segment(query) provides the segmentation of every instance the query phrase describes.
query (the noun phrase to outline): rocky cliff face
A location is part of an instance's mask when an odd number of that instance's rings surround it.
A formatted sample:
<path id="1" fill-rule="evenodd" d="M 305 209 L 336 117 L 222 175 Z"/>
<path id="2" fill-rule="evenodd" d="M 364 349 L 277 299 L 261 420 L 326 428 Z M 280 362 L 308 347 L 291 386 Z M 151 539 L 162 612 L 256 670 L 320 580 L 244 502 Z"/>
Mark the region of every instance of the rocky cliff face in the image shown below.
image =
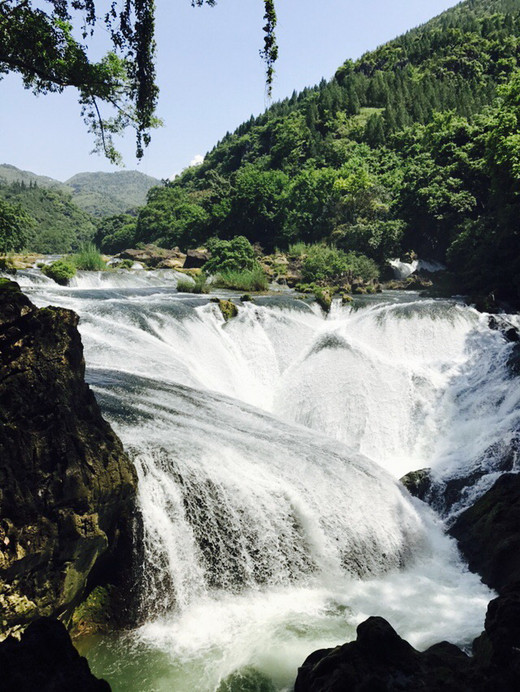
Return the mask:
<path id="1" fill-rule="evenodd" d="M 0 611 L 0 631 L 3 635 L 21 628 L 38 615 L 61 617 L 66 621 L 84 594 L 89 574 L 112 578 L 118 569 L 128 567 L 130 556 L 131 528 L 136 482 L 135 472 L 117 437 L 102 417 L 95 399 L 84 379 L 83 349 L 77 328 L 78 318 L 72 311 L 55 308 L 36 309 L 15 283 L 0 279 Z"/>

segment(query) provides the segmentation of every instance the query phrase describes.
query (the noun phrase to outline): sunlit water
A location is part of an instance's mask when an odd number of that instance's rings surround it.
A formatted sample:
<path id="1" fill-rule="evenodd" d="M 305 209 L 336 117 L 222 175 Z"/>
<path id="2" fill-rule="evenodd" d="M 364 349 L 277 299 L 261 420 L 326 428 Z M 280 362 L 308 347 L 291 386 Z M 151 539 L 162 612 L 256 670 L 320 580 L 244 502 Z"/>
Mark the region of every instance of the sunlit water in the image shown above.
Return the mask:
<path id="1" fill-rule="evenodd" d="M 240 305 L 238 317 L 226 323 L 209 298 L 177 294 L 175 272 L 80 274 L 72 288 L 59 288 L 36 271 L 19 273 L 19 282 L 37 305 L 58 304 L 78 311 L 90 381 L 104 412 L 134 460 L 139 478 L 139 501 L 144 523 L 144 562 L 139 573 L 140 609 L 145 624 L 135 632 L 83 642 L 94 672 L 108 679 L 114 690 L 145 692 L 156 690 L 290 690 L 299 664 L 314 650 L 353 639 L 356 625 L 370 615 L 382 615 L 413 644 L 422 649 L 444 638 L 466 647 L 482 628 L 489 592 L 460 562 L 454 543 L 443 534 L 443 524 L 424 504 L 412 499 L 396 480 L 407 471 L 430 466 L 438 483 L 479 470 L 481 479 L 455 511 L 487 488 L 499 471 L 500 459 L 517 439 L 520 426 L 520 388 L 512 385 L 506 363 L 512 348 L 498 331 L 489 330 L 486 316 L 456 302 L 425 300 L 405 294 L 384 295 L 355 308 L 336 305 L 326 319 L 318 308 L 290 297 L 261 299 Z"/>

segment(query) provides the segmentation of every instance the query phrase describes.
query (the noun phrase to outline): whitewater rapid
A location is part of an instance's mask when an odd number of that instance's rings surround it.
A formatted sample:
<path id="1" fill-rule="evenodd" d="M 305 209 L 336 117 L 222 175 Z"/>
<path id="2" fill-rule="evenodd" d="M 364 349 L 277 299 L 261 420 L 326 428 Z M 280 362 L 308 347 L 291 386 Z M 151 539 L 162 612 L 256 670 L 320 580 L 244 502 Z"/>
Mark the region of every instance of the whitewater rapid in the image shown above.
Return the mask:
<path id="1" fill-rule="evenodd" d="M 145 625 L 131 635 L 102 641 L 88 653 L 95 670 L 109 679 L 115 690 L 224 690 L 231 674 L 265 676 L 274 690 L 289 689 L 298 664 L 313 650 L 353 638 L 355 625 L 371 614 L 383 615 L 416 646 L 425 647 L 444 638 L 466 646 L 481 631 L 489 592 L 460 562 L 454 543 L 444 535 L 442 522 L 423 504 L 409 497 L 396 479 L 411 470 L 430 466 L 437 485 L 478 471 L 478 481 L 452 511 L 458 511 L 502 472 L 505 456 L 516 471 L 515 445 L 520 427 L 520 388 L 512 387 L 508 361 L 512 349 L 500 332 L 489 328 L 487 317 L 454 301 L 422 300 L 413 295 L 393 294 L 367 300 L 357 308 L 335 304 L 327 319 L 318 307 L 290 297 L 268 297 L 241 305 L 237 317 L 227 323 L 208 297 L 177 294 L 175 272 L 80 275 L 72 288 L 60 288 L 35 271 L 20 274 L 20 282 L 36 305 L 57 304 L 78 311 L 89 380 L 104 411 L 136 463 L 144 531 L 143 564 L 139 566 L 140 606 Z"/>

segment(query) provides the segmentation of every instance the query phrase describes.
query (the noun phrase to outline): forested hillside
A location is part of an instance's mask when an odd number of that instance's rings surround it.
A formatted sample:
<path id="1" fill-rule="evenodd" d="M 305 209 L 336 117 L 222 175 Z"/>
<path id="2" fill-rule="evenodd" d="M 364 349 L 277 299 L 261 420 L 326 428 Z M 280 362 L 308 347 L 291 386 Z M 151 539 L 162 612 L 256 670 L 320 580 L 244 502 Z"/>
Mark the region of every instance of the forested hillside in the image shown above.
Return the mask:
<path id="1" fill-rule="evenodd" d="M 0 184 L 23 183 L 28 187 L 35 184 L 40 187 L 45 188 L 59 189 L 64 192 L 72 192 L 71 188 L 68 188 L 65 183 L 50 177 L 36 174 L 30 171 L 22 170 L 12 164 L 0 164 Z"/>
<path id="2" fill-rule="evenodd" d="M 16 208 L 21 208 L 33 222 L 27 230 L 23 246 L 31 251 L 43 253 L 63 253 L 75 250 L 85 242 L 91 239 L 96 230 L 95 221 L 89 214 L 76 206 L 71 199 L 70 195 L 58 189 L 43 188 L 34 183 L 27 184 L 15 182 L 8 185 L 0 183 L 0 198 Z"/>
<path id="3" fill-rule="evenodd" d="M 518 143 L 520 119 L 520 0 L 467 0 L 440 16 L 352 62 L 344 62 L 333 79 L 276 104 L 259 117 L 250 119 L 208 153 L 202 165 L 190 168 L 172 182 L 152 189 L 130 239 L 128 219 L 123 218 L 125 242 L 154 241 L 167 246 L 193 247 L 214 236 L 229 238 L 240 234 L 270 250 L 299 241 L 328 243 L 381 261 L 412 249 L 425 258 L 445 260 L 456 273 L 462 287 L 518 297 L 520 147 Z M 111 238 L 117 237 L 117 222 L 110 227 Z"/>
<path id="4" fill-rule="evenodd" d="M 23 248 L 39 253 L 65 253 L 76 250 L 84 243 L 92 239 L 99 225 L 104 235 L 108 232 L 105 230 L 113 225 L 112 219 L 106 224 L 102 218 L 116 214 L 118 221 L 123 217 L 135 225 L 135 218 L 130 214 L 120 213 L 130 211 L 135 214 L 137 208 L 145 203 L 147 191 L 159 181 L 136 171 L 123 171 L 112 173 L 79 173 L 65 183 L 46 176 L 41 176 L 3 163 L 0 167 L 0 199 L 10 204 L 9 208 L 20 209 L 28 215 L 31 223 L 24 229 L 23 240 L 18 239 L 15 245 L 18 250 Z"/>
<path id="5" fill-rule="evenodd" d="M 137 171 L 118 171 L 110 173 L 98 172 L 94 173 L 86 172 L 75 175 L 64 183 L 72 189 L 74 202 L 81 208 L 95 216 L 105 216 L 123 213 L 141 206 L 145 203 L 148 190 L 159 183 L 157 179 Z"/>
<path id="6" fill-rule="evenodd" d="M 38 175 L 30 171 L 26 171 L 9 164 L 0 164 L 0 184 L 23 183 L 28 190 L 31 185 L 36 185 L 40 188 L 57 190 L 72 197 L 72 201 L 81 209 L 95 216 L 102 217 L 134 210 L 146 203 L 146 194 L 152 186 L 159 184 L 159 180 L 138 171 L 94 172 L 78 173 L 64 183 L 50 177 Z"/>

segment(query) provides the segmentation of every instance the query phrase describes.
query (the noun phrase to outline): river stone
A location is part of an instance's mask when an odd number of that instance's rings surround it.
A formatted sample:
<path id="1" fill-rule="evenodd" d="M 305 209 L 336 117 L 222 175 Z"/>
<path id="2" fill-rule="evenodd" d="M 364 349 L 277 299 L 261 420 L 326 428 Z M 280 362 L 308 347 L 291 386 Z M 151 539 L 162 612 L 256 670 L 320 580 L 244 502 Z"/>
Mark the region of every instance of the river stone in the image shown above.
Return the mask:
<path id="1" fill-rule="evenodd" d="M 139 249 L 126 249 L 116 256 L 121 259 L 128 259 L 134 262 L 139 262 L 151 268 L 159 267 L 172 268 L 178 268 L 184 266 L 185 254 L 180 251 L 178 247 L 171 249 L 160 248 L 152 244 L 149 244 Z"/>
<path id="2" fill-rule="evenodd" d="M 84 595 L 88 579 L 116 581 L 129 572 L 136 479 L 135 471 L 119 440 L 102 416 L 93 394 L 84 379 L 85 369 L 77 315 L 69 310 L 54 308 L 37 309 L 20 290 L 18 284 L 3 280 L 0 284 L 0 489 L 0 633 L 4 636 L 25 626 L 38 615 L 58 616 L 67 622 L 74 608 Z"/>

